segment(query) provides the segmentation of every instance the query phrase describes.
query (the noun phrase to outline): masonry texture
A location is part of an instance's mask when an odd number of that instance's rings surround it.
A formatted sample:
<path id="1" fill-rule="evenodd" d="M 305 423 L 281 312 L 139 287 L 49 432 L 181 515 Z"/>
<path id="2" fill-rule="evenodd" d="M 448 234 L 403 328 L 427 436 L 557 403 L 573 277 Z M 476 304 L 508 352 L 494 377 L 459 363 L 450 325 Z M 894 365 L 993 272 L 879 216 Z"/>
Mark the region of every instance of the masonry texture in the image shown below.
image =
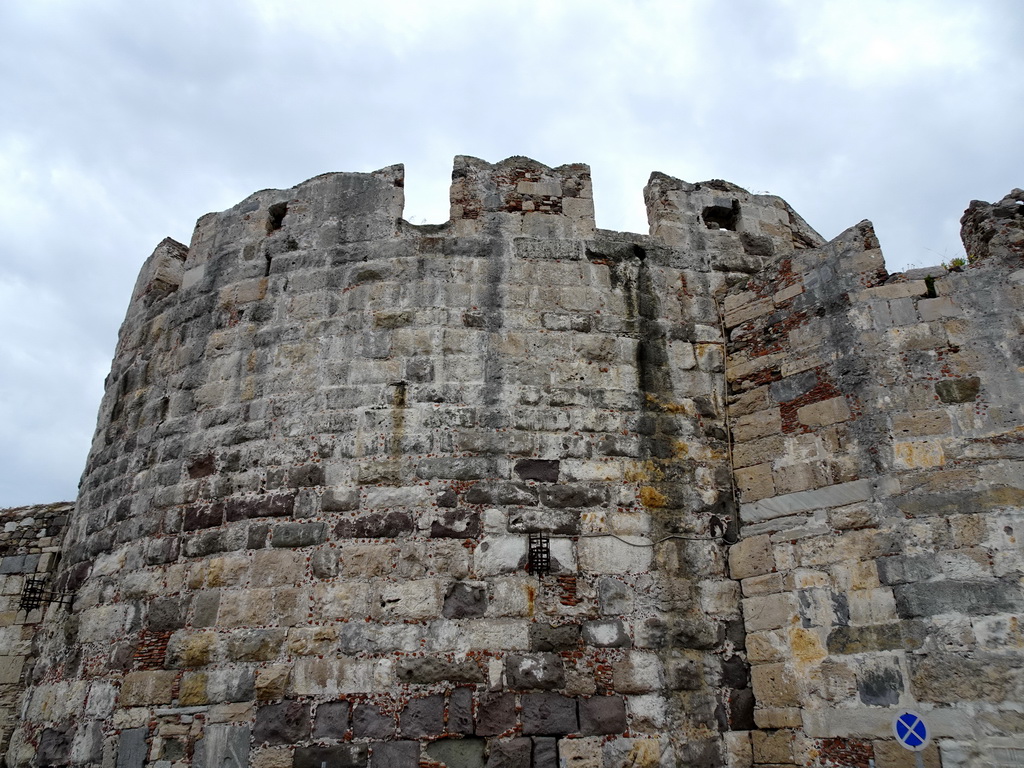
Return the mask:
<path id="1" fill-rule="evenodd" d="M 457 157 L 449 223 L 416 227 L 402 220 L 403 169 L 321 175 L 289 190 L 262 190 L 228 211 L 200 218 L 190 247 L 165 239 L 143 267 L 122 329 L 76 507 L 53 519 L 55 533 L 70 512 L 59 558 L 32 564 L 50 586 L 34 614 L 11 608 L 0 704 L 9 766 L 285 768 L 443 766 L 451 768 L 673 766 L 904 766 L 914 761 L 892 738 L 890 723 L 899 706 L 922 712 L 934 732 L 926 765 L 1016 765 L 1024 749 L 1023 697 L 1024 357 L 1024 194 L 1019 189 L 995 205 L 974 202 L 963 219 L 969 266 L 889 276 L 868 221 L 825 243 L 784 201 L 718 181 L 691 184 L 655 173 L 645 190 L 650 236 L 595 230 L 589 168 Z M 10 550 L 20 569 L 34 551 Z M 20 712 L 8 700 L 24 688 Z"/>

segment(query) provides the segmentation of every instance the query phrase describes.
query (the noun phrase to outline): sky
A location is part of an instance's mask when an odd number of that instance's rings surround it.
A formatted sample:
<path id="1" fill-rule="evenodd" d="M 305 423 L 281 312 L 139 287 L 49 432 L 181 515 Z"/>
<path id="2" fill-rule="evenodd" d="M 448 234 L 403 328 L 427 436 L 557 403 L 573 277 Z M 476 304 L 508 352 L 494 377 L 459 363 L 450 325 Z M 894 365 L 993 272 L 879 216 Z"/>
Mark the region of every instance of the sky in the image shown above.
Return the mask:
<path id="1" fill-rule="evenodd" d="M 73 499 L 91 440 L 104 380 L 138 269 L 166 235 L 188 244 L 197 217 L 228 208 L 261 188 L 286 188 L 328 171 L 369 171 L 399 162 L 406 164 L 406 219 L 420 224 L 446 221 L 452 157 L 462 153 L 493 161 L 524 154 L 551 166 L 581 161 L 591 165 L 598 227 L 646 233 L 642 188 L 653 170 L 693 182 L 722 177 L 755 192 L 779 194 L 827 239 L 866 218 L 875 224 L 890 271 L 927 266 L 961 255 L 958 219 L 971 199 L 995 200 L 1024 183 L 1024 7 L 1022 0 L 579 0 L 528 3 L 322 0 L 175 0 L 0 0 L 0 507 Z"/>

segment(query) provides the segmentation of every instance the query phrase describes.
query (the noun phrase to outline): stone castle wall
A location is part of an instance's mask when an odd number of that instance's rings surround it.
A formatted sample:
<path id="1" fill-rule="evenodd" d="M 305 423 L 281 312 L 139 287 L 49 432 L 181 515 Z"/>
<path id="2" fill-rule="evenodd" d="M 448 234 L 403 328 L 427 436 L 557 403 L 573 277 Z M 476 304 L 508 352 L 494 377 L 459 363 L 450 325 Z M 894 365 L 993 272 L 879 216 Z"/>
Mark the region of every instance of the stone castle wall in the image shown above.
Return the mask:
<path id="1" fill-rule="evenodd" d="M 784 201 L 716 181 L 693 185 L 655 173 L 646 190 L 651 236 L 595 230 L 588 167 L 550 168 L 520 157 L 494 165 L 457 157 L 449 223 L 417 227 L 402 221 L 402 169 L 320 176 L 289 190 L 264 190 L 222 213 L 200 218 L 190 247 L 164 240 L 143 268 L 122 330 L 56 584 L 75 601 L 49 608 L 8 758 L 9 765 L 455 766 L 903 765 L 888 728 L 895 706 L 912 706 L 933 719 L 944 765 L 981 765 L 1019 749 L 1021 685 L 1021 424 L 1021 212 L 1014 199 L 972 208 L 965 228 L 979 258 L 966 270 L 927 281 L 888 275 L 867 221 L 826 244 Z"/>

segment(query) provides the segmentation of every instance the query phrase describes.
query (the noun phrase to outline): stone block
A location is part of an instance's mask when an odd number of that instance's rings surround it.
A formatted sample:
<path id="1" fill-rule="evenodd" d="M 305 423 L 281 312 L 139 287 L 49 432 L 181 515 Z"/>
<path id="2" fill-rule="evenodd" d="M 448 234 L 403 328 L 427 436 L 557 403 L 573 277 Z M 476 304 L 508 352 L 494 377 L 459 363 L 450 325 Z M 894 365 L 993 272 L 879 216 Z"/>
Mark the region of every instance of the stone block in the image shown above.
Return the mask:
<path id="1" fill-rule="evenodd" d="M 821 427 L 849 420 L 851 417 L 851 413 L 844 397 L 841 396 L 797 408 L 797 417 L 800 422 L 811 427 Z"/>
<path id="2" fill-rule="evenodd" d="M 915 411 L 892 414 L 892 431 L 897 438 L 914 437 L 949 434 L 951 427 L 949 414 L 944 410 L 937 409 L 935 410 Z"/>
<path id="3" fill-rule="evenodd" d="M 379 599 L 372 602 L 373 613 L 383 619 L 422 619 L 435 618 L 441 614 L 442 604 L 439 579 L 418 579 L 392 584 L 384 584 L 381 588 Z"/>
<path id="4" fill-rule="evenodd" d="M 488 756 L 486 768 L 531 768 L 531 753 L 534 745 L 531 738 L 519 737 L 510 739 L 491 739 L 488 743 Z"/>
<path id="5" fill-rule="evenodd" d="M 580 733 L 586 736 L 623 733 L 627 727 L 625 703 L 620 696 L 594 696 L 589 698 L 578 699 L 579 727 Z"/>
<path id="6" fill-rule="evenodd" d="M 774 496 L 776 492 L 771 463 L 763 463 L 735 470 L 734 475 L 737 486 L 741 493 L 741 497 L 744 502 L 755 502 L 759 500 Z"/>
<path id="7" fill-rule="evenodd" d="M 485 582 L 454 582 L 449 587 L 445 596 L 442 611 L 444 617 L 453 619 L 482 617 L 487 609 L 487 587 Z"/>
<path id="8" fill-rule="evenodd" d="M 142 706 L 148 706 L 171 703 L 176 673 L 172 671 L 142 671 L 129 673 L 123 678 L 119 699 L 119 705 L 123 707 Z"/>
<path id="9" fill-rule="evenodd" d="M 629 647 L 632 643 L 625 625 L 621 620 L 606 619 L 586 622 L 582 625 L 582 634 L 584 643 L 590 646 L 597 647 L 616 648 Z"/>
<path id="10" fill-rule="evenodd" d="M 951 613 L 965 614 L 971 616 L 1005 613 L 1018 613 L 1024 610 L 1024 598 L 1020 585 L 996 580 L 990 581 L 968 581 L 944 580 L 935 582 L 899 584 L 893 588 L 897 613 L 903 619 Z"/>
<path id="11" fill-rule="evenodd" d="M 325 523 L 288 523 L 275 526 L 271 529 L 271 545 L 276 548 L 297 548 L 317 545 L 324 541 L 326 527 Z"/>
<path id="12" fill-rule="evenodd" d="M 506 659 L 506 676 L 510 687 L 517 689 L 544 689 L 548 690 L 563 687 L 565 683 L 565 670 L 562 660 L 558 655 L 551 653 L 540 653 L 527 656 L 510 654 Z"/>
<path id="13" fill-rule="evenodd" d="M 0 685 L 16 685 L 20 682 L 22 670 L 24 666 L 25 656 L 0 656 Z"/>
<path id="14" fill-rule="evenodd" d="M 760 438 L 781 433 L 782 427 L 780 408 L 775 407 L 740 416 L 732 425 L 733 438 L 736 443 L 746 442 Z"/>
<path id="15" fill-rule="evenodd" d="M 473 708 L 473 689 L 469 687 L 457 687 L 449 694 L 448 703 L 446 729 L 448 733 L 466 735 L 474 733 Z"/>
<path id="16" fill-rule="evenodd" d="M 416 684 L 432 684 L 441 682 L 464 683 L 484 683 L 486 679 L 485 672 L 477 660 L 470 658 L 458 660 L 449 660 L 442 657 L 429 657 L 406 657 L 398 661 L 395 670 L 396 677 L 400 682 Z"/>
<path id="17" fill-rule="evenodd" d="M 603 762 L 601 745 L 603 741 L 598 737 L 587 737 L 574 739 L 559 739 L 558 744 L 558 754 L 561 766 L 568 768 L 602 768 Z M 631 758 L 627 765 L 642 766 L 646 768 L 653 768 L 658 764 L 645 761 L 638 761 Z"/>
<path id="18" fill-rule="evenodd" d="M 352 726 L 353 734 L 356 738 L 391 739 L 395 736 L 396 724 L 394 715 L 383 713 L 378 706 L 370 704 L 355 704 L 352 714 Z"/>
<path id="19" fill-rule="evenodd" d="M 656 690 L 662 686 L 662 666 L 657 654 L 641 651 L 633 651 L 626 654 L 625 658 L 612 664 L 613 689 L 620 693 L 633 694 L 641 694 Z"/>
<path id="20" fill-rule="evenodd" d="M 583 538 L 578 542 L 579 560 L 581 570 L 592 573 L 615 574 L 641 573 L 650 570 L 653 559 L 652 547 L 646 545 L 651 543 L 648 538 L 637 536 L 627 537 L 634 544 L 630 544 L 611 537 L 601 537 Z"/>
<path id="21" fill-rule="evenodd" d="M 744 523 L 751 524 L 782 517 L 852 504 L 869 500 L 872 494 L 872 488 L 869 480 L 858 480 L 760 500 L 753 503 L 746 503 L 741 506 L 741 516 Z"/>
<path id="22" fill-rule="evenodd" d="M 775 707 L 796 707 L 802 704 L 800 693 L 792 674 L 783 663 L 754 665 L 751 669 L 751 678 L 753 691 L 758 702 L 761 706 Z"/>
<path id="23" fill-rule="evenodd" d="M 621 580 L 613 577 L 603 577 L 597 580 L 599 606 L 602 614 L 615 616 L 632 613 L 634 604 L 634 591 Z M 533 650 L 549 650 L 547 649 L 537 648 Z"/>
<path id="24" fill-rule="evenodd" d="M 423 697 L 411 699 L 402 710 L 399 716 L 399 728 L 401 736 L 405 738 L 422 738 L 440 735 L 444 730 L 444 716 L 445 704 L 443 695 L 432 695 Z"/>
<path id="25" fill-rule="evenodd" d="M 533 480 L 538 482 L 553 483 L 558 481 L 559 471 L 559 460 L 522 459 L 517 462 L 514 468 L 517 475 L 524 480 Z"/>
<path id="26" fill-rule="evenodd" d="M 578 728 L 576 703 L 575 699 L 551 692 L 523 694 L 521 698 L 521 714 L 523 735 L 554 735 L 561 736 L 576 732 Z"/>
<path id="27" fill-rule="evenodd" d="M 342 739 L 348 730 L 351 705 L 346 701 L 333 701 L 319 704 L 316 709 L 312 735 L 314 739 Z"/>
<path id="28" fill-rule="evenodd" d="M 280 703 L 265 705 L 257 708 L 253 730 L 253 741 L 255 745 L 284 745 L 297 743 L 309 738 L 311 726 L 309 704 L 297 701 L 284 701 Z"/>
<path id="29" fill-rule="evenodd" d="M 492 694 L 490 695 L 483 695 L 479 698 L 477 706 L 475 731 L 478 736 L 497 736 L 510 731 L 517 725 L 515 694 Z"/>
<path id="30" fill-rule="evenodd" d="M 301 746 L 295 749 L 293 760 L 293 768 L 323 768 L 327 765 L 331 768 L 363 768 L 367 765 L 368 745 L 364 744 L 343 744 L 331 746 Z"/>
<path id="31" fill-rule="evenodd" d="M 141 768 L 147 763 L 148 749 L 147 741 L 148 731 L 147 727 L 123 729 L 118 738 L 118 744 L 116 768 Z"/>
<path id="32" fill-rule="evenodd" d="M 793 748 L 794 732 L 787 730 L 780 730 L 769 732 L 755 731 L 752 735 L 753 760 L 757 763 L 778 764 L 790 764 L 794 762 L 794 752 Z"/>
<path id="33" fill-rule="evenodd" d="M 197 744 L 194 763 L 195 768 L 249 768 L 250 729 L 248 725 L 209 724 L 205 729 L 202 740 Z"/>
<path id="34" fill-rule="evenodd" d="M 485 768 L 484 756 L 486 744 L 483 739 L 475 738 L 464 738 L 462 739 L 442 739 L 428 744 L 425 750 L 427 757 L 434 761 L 438 761 L 449 768 Z"/>
<path id="35" fill-rule="evenodd" d="M 370 768 L 418 768 L 420 755 L 420 745 L 418 741 L 398 740 L 400 741 L 373 742 L 370 760 Z"/>
<path id="36" fill-rule="evenodd" d="M 799 613 L 796 599 L 792 593 L 770 594 L 742 599 L 742 605 L 745 625 L 748 633 L 780 628 L 791 626 L 797 620 Z"/>
<path id="37" fill-rule="evenodd" d="M 776 568 L 770 536 L 766 534 L 757 536 L 745 537 L 729 548 L 729 571 L 732 579 L 745 579 L 771 573 Z"/>
<path id="38" fill-rule="evenodd" d="M 946 379 L 935 382 L 934 389 L 941 402 L 949 404 L 971 402 L 975 401 L 980 390 L 981 379 L 977 377 L 968 377 L 955 379 Z"/>

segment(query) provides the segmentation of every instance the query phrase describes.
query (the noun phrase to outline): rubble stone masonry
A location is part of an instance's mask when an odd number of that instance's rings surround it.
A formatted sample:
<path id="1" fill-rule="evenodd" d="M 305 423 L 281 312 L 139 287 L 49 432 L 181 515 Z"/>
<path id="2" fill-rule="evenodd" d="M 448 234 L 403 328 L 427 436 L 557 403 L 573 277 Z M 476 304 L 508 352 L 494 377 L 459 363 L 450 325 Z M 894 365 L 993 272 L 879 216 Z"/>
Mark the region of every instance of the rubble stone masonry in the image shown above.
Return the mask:
<path id="1" fill-rule="evenodd" d="M 229 210 L 199 219 L 190 247 L 165 239 L 142 268 L 121 333 L 78 499 L 57 558 L 31 564 L 49 584 L 42 607 L 18 614 L 29 549 L 4 551 L 4 645 L 0 704 L 9 766 L 280 768 L 447 766 L 451 768 L 616 768 L 620 766 L 904 766 L 914 761 L 892 738 L 891 719 L 901 706 L 923 713 L 933 732 L 927 766 L 1017 765 L 1024 750 L 1024 587 L 1024 340 L 1024 192 L 992 205 L 974 202 L 963 220 L 969 266 L 889 276 L 868 221 L 826 243 L 783 201 L 718 181 L 691 184 L 655 173 L 645 190 L 650 236 L 595 229 L 589 168 L 457 157 L 447 224 L 415 226 L 403 221 L 403 168 L 319 176 L 289 190 L 262 190 Z"/>

